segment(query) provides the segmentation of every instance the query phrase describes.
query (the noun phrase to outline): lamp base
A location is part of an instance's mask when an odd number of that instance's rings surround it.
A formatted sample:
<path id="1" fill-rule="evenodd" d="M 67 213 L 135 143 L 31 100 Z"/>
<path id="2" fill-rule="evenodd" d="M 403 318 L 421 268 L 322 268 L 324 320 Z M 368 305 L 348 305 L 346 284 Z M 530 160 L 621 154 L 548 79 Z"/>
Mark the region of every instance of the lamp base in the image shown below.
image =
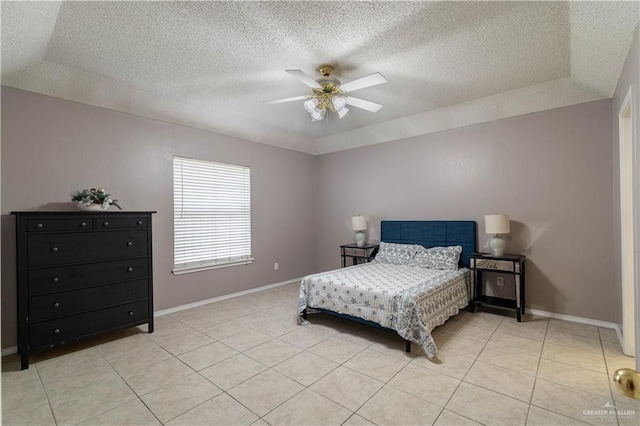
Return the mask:
<path id="1" fill-rule="evenodd" d="M 498 235 L 494 235 L 489 241 L 489 246 L 492 256 L 503 256 L 506 246 L 506 240 L 502 237 Z"/>
<path id="2" fill-rule="evenodd" d="M 363 247 L 365 243 L 365 233 L 361 231 L 357 231 L 355 234 L 355 242 L 358 247 Z"/>

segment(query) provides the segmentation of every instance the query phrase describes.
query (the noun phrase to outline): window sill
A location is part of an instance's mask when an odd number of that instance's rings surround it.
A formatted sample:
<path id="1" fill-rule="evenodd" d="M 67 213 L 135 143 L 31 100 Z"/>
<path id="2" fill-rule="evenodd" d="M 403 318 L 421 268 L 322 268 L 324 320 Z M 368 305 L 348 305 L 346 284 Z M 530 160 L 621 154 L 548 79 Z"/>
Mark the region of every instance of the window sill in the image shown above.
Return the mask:
<path id="1" fill-rule="evenodd" d="M 179 275 L 210 270 L 251 264 L 255 259 L 251 258 L 251 259 L 239 261 L 224 263 L 217 264 L 213 265 L 193 266 L 189 267 L 177 268 L 172 269 L 172 275 Z"/>

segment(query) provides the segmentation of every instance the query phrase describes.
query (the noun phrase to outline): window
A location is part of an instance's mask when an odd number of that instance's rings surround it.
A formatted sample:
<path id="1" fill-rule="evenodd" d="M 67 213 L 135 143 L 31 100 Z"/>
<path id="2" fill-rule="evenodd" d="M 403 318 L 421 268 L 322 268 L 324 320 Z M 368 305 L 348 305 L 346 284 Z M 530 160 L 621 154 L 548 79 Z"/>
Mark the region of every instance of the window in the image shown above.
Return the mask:
<path id="1" fill-rule="evenodd" d="M 228 266 L 252 263 L 251 248 L 250 173 L 249 167 L 175 157 L 173 161 L 174 173 L 174 266 L 173 273 L 177 274 Z"/>

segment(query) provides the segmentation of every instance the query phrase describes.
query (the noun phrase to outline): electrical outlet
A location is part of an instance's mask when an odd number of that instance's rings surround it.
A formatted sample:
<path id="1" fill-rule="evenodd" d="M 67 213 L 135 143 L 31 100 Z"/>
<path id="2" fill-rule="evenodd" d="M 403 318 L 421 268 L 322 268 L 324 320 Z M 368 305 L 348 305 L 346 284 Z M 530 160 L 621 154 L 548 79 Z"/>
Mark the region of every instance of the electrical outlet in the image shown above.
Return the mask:
<path id="1" fill-rule="evenodd" d="M 496 278 L 497 284 L 497 286 L 500 287 L 504 286 L 504 278 L 502 277 L 498 277 Z"/>
<path id="2" fill-rule="evenodd" d="M 277 270 L 279 269 L 279 265 L 276 261 L 276 263 L 274 263 L 274 270 L 278 271 Z"/>

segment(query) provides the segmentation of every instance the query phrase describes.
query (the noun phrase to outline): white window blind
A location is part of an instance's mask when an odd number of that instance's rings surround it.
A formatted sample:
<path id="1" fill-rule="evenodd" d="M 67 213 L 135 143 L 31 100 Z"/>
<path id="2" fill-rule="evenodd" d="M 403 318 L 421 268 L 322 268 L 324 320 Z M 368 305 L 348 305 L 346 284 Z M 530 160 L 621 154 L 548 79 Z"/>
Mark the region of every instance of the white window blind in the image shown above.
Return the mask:
<path id="1" fill-rule="evenodd" d="M 250 167 L 174 157 L 174 273 L 176 274 L 252 262 L 251 246 Z"/>

